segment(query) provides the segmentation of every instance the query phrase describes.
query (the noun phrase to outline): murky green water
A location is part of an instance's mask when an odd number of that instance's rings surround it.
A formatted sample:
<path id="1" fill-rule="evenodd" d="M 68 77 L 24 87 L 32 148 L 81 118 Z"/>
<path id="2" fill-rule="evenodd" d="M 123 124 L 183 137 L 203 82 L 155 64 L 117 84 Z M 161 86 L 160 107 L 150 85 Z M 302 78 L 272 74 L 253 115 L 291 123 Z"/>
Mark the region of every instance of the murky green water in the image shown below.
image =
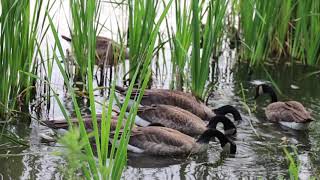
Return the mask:
<path id="1" fill-rule="evenodd" d="M 288 177 L 288 166 L 283 151 L 283 137 L 287 138 L 287 143 L 298 146 L 298 158 L 301 164 L 299 175 L 301 179 L 306 179 L 310 176 L 320 177 L 320 120 L 320 76 L 303 77 L 308 73 L 313 72 L 315 69 L 305 67 L 301 65 L 290 66 L 286 65 L 268 66 L 264 69 L 255 70 L 252 75 L 248 75 L 249 71 L 246 64 L 240 64 L 235 62 L 234 52 L 227 49 L 219 59 L 218 63 L 212 69 L 209 82 L 214 82 L 216 89 L 208 102 L 212 108 L 228 104 L 238 106 L 245 120 L 238 127 L 238 133 L 234 139 L 238 147 L 238 151 L 235 157 L 230 157 L 220 154 L 219 146 L 214 143 L 210 144 L 210 148 L 207 152 L 184 159 L 164 157 L 154 157 L 129 154 L 128 165 L 123 174 L 123 179 L 229 179 L 262 177 L 266 179 L 273 179 L 281 176 Z M 30 144 L 29 148 L 9 145 L 4 138 L 0 139 L 0 179 L 63 179 L 64 160 L 52 154 L 62 148 L 42 143 L 39 134 L 48 131 L 46 127 L 40 125 L 35 119 L 29 123 L 20 121 L 8 127 L 12 132 L 20 136 Z M 301 101 L 308 109 L 312 111 L 316 121 L 312 123 L 308 131 L 300 132 L 286 129 L 278 125 L 269 123 L 264 116 L 263 109 L 267 104 L 266 99 L 262 98 L 257 101 L 253 101 L 254 91 L 254 83 L 258 81 L 270 81 L 267 71 L 284 94 L 279 96 L 279 100 L 292 99 Z M 61 116 L 58 105 L 53 98 L 47 103 L 42 96 L 47 90 L 43 84 L 37 83 L 37 99 L 31 108 L 31 114 L 39 120 L 46 120 Z M 66 95 L 62 80 L 58 69 L 54 67 L 52 84 L 69 111 L 73 112 L 71 99 Z M 155 72 L 153 76 L 154 87 L 161 88 L 168 88 L 171 76 L 169 72 L 171 68 L 168 64 L 167 70 Z M 56 22 L 60 23 L 59 33 L 68 33 L 68 27 L 64 19 L 65 15 L 60 12 L 55 17 Z M 88 111 L 88 101 L 84 98 L 77 99 L 82 106 L 83 113 Z M 243 105 L 244 100 L 251 109 L 256 109 L 250 115 Z M 96 98 L 101 100 L 104 93 L 97 92 Z M 106 10 L 121 19 L 121 11 L 114 14 Z M 70 47 L 62 41 L 64 48 Z M 67 8 L 68 2 L 62 2 Z M 166 53 L 168 59 L 171 52 Z M 116 18 L 109 18 L 111 22 Z M 38 72 L 43 75 L 43 70 Z M 125 22 L 125 17 L 124 19 L 119 22 Z M 296 85 L 300 89 L 295 89 Z"/>
<path id="2" fill-rule="evenodd" d="M 123 174 L 123 178 L 128 179 L 226 179 L 245 177 L 262 177 L 270 179 L 276 178 L 281 176 L 288 177 L 288 166 L 282 148 L 283 137 L 287 138 L 287 143 L 298 146 L 298 158 L 301 162 L 300 179 L 306 179 L 310 176 L 320 176 L 320 134 L 318 130 L 320 126 L 320 91 L 319 76 L 303 78 L 306 73 L 314 71 L 301 65 L 289 66 L 274 66 L 266 67 L 267 71 L 284 94 L 279 99 L 292 99 L 301 101 L 306 107 L 312 111 L 316 121 L 312 123 L 308 131 L 304 132 L 289 130 L 276 124 L 272 124 L 265 120 L 263 109 L 267 104 L 267 100 L 263 98 L 257 101 L 257 109 L 250 115 L 242 104 L 244 100 L 242 91 L 245 95 L 246 102 L 253 110 L 256 103 L 253 99 L 255 82 L 269 80 L 265 70 L 257 70 L 249 77 L 246 64 L 234 64 L 232 56 L 224 55 L 213 69 L 214 78 L 210 80 L 216 83 L 216 89 L 209 101 L 210 107 L 217 107 L 227 104 L 231 104 L 239 107 L 245 121 L 238 125 L 238 133 L 234 139 L 238 147 L 238 151 L 235 157 L 230 157 L 220 154 L 219 145 L 212 143 L 209 150 L 205 153 L 190 157 L 186 159 L 142 156 L 144 155 L 129 154 L 128 165 Z M 59 147 L 51 146 L 40 142 L 39 134 L 47 129 L 34 120 L 31 124 L 23 123 L 11 126 L 12 131 L 21 136 L 30 143 L 30 148 L 12 147 L 5 146 L 3 139 L 0 148 L 2 154 L 9 154 L 1 156 L 0 172 L 3 179 L 35 179 L 39 178 L 52 179 L 58 179 L 62 178 L 63 159 L 52 155 L 52 152 L 59 150 Z M 59 113 L 57 108 L 52 100 L 49 113 L 45 110 L 41 114 L 43 119 Z M 68 98 L 64 98 L 66 105 L 71 108 Z M 168 80 L 163 84 L 168 84 Z M 296 85 L 300 89 L 295 89 Z"/>

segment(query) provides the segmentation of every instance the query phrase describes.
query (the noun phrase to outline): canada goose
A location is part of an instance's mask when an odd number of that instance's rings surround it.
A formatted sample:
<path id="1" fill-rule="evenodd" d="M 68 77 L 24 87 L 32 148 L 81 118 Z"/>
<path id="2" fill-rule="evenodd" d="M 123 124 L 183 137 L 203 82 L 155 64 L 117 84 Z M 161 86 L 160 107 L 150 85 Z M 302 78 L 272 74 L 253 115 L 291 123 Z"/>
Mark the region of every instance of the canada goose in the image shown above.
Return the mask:
<path id="1" fill-rule="evenodd" d="M 269 94 L 271 98 L 271 103 L 266 107 L 265 112 L 267 119 L 271 121 L 272 122 L 279 123 L 284 126 L 297 130 L 304 130 L 308 128 L 309 123 L 313 120 L 310 114 L 304 107 L 300 102 L 294 101 L 288 101 L 284 102 L 278 101 L 277 96 L 275 92 L 272 88 L 272 87 L 266 84 L 261 84 L 256 87 L 256 92 L 255 99 L 257 99 L 260 95 L 265 94 Z"/>
<path id="2" fill-rule="evenodd" d="M 236 134 L 236 129 L 235 125 L 231 121 L 231 120 L 226 117 L 222 115 L 218 115 L 211 118 L 209 124 L 208 124 L 198 117 L 190 112 L 175 106 L 160 104 L 155 105 L 139 107 L 136 118 L 135 119 L 135 123 L 140 126 L 148 126 L 151 124 L 159 123 L 166 127 L 174 129 L 191 136 L 195 136 L 200 135 L 209 128 L 216 128 L 218 123 L 223 123 L 225 132 L 225 134 L 232 135 Z"/>
<path id="3" fill-rule="evenodd" d="M 66 119 L 58 119 L 54 120 L 51 120 L 43 121 L 44 124 L 50 128 L 55 129 L 68 129 L 69 127 L 69 125 Z M 86 115 L 88 116 L 83 116 L 84 124 L 87 131 L 90 132 L 93 130 L 92 120 L 92 116 L 90 115 Z M 110 131 L 112 131 L 116 129 L 117 123 L 117 117 L 112 115 L 110 127 Z M 101 114 L 97 114 L 97 120 L 98 126 L 100 126 L 101 120 Z M 78 124 L 79 123 L 77 118 L 71 118 L 71 122 L 74 124 Z M 122 122 L 125 123 L 125 121 Z"/>
<path id="4" fill-rule="evenodd" d="M 219 110 L 212 110 L 203 103 L 195 98 L 192 94 L 174 90 L 162 89 L 148 89 L 144 91 L 144 94 L 140 103 L 143 105 L 161 104 L 176 106 L 186 110 L 194 114 L 202 119 L 207 121 L 209 120 L 218 113 L 222 115 L 227 112 L 232 114 L 235 120 L 235 121 L 242 120 L 240 113 L 233 107 L 229 105 L 223 110 L 225 111 Z M 126 89 L 120 86 L 116 86 L 116 90 L 121 94 L 126 95 Z M 139 92 L 137 89 L 134 89 L 131 95 L 133 99 Z"/>
<path id="5" fill-rule="evenodd" d="M 117 60 L 118 60 L 120 55 L 120 51 L 123 50 L 124 52 L 123 56 L 127 59 L 129 58 L 129 53 L 125 47 L 121 47 L 121 45 L 111 39 L 105 37 L 99 36 L 97 36 L 96 39 L 96 60 L 95 64 L 99 66 L 99 67 L 103 67 L 105 65 L 103 64 L 112 66 L 118 64 Z M 71 43 L 72 39 L 66 36 L 62 35 L 61 37 L 67 41 Z"/>
<path id="6" fill-rule="evenodd" d="M 210 139 L 216 137 L 220 142 L 222 148 L 228 151 L 232 154 L 236 154 L 236 145 L 230 140 L 222 133 L 215 129 L 209 129 L 205 131 L 197 140 L 192 137 L 182 133 L 176 130 L 156 125 L 156 126 L 139 127 L 133 126 L 128 145 L 128 150 L 137 153 L 143 153 L 153 155 L 185 155 L 198 153 L 202 152 L 206 149 Z M 49 127 L 57 129 L 58 128 L 68 128 L 68 123 L 64 120 L 59 120 L 54 122 L 52 121 L 48 122 L 48 121 L 45 122 Z M 92 128 L 90 115 L 84 118 L 86 127 L 89 132 Z M 111 130 L 114 130 L 115 126 L 117 123 L 116 117 L 113 117 L 111 123 Z M 74 123 L 78 123 L 76 119 L 74 119 Z"/>
<path id="7" fill-rule="evenodd" d="M 168 156 L 194 154 L 202 152 L 206 149 L 210 139 L 215 137 L 219 139 L 222 148 L 228 151 L 232 154 L 236 154 L 236 145 L 223 134 L 219 131 L 215 129 L 209 129 L 204 132 L 197 140 L 192 137 L 182 133 L 176 130 L 164 127 L 150 126 L 145 127 L 137 127 L 132 129 L 131 136 L 129 142 L 128 150 L 137 153 L 141 153 L 153 155 L 170 155 Z"/>

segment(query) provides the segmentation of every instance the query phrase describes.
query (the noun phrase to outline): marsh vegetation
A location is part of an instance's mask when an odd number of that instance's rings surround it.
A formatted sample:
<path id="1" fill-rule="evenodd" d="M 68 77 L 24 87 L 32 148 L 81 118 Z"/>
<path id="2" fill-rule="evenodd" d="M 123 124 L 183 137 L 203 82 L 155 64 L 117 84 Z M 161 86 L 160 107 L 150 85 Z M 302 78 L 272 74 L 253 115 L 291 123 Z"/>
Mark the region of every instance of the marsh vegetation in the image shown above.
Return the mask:
<path id="1" fill-rule="evenodd" d="M 46 1 L 38 0 L 14 1 L 0 0 L 0 7 L 0 121 L 0 150 L 1 154 L 0 177 L 6 178 L 41 178 L 56 179 L 65 178 L 110 179 L 187 178 L 236 178 L 257 177 L 302 179 L 320 176 L 320 134 L 317 130 L 320 126 L 319 120 L 320 114 L 319 70 L 320 50 L 320 2 L 316 1 L 289 0 L 285 1 L 269 0 L 228 0 L 202 1 L 161 0 L 97 1 L 92 0 Z M 218 143 L 210 143 L 208 150 L 203 153 L 185 158 L 177 157 L 156 157 L 148 155 L 139 155 L 127 152 L 128 144 L 144 92 L 148 89 L 171 89 L 187 92 L 211 108 L 231 104 L 238 109 L 245 121 L 237 125 L 238 133 L 232 140 L 237 144 L 237 155 L 231 156 L 220 153 Z M 307 131 L 295 131 L 281 127 L 266 120 L 261 107 L 268 104 L 261 100 L 254 101 L 255 85 L 265 81 L 275 87 L 280 99 L 293 99 L 302 102 L 308 110 L 312 110 L 314 120 Z M 43 121 L 64 119 L 68 126 L 67 131 L 51 130 Z M 127 95 L 123 96 L 116 92 L 116 85 L 126 86 Z M 113 129 L 112 119 L 117 115 L 117 122 Z M 90 120 L 90 132 L 87 123 L 88 116 Z"/>

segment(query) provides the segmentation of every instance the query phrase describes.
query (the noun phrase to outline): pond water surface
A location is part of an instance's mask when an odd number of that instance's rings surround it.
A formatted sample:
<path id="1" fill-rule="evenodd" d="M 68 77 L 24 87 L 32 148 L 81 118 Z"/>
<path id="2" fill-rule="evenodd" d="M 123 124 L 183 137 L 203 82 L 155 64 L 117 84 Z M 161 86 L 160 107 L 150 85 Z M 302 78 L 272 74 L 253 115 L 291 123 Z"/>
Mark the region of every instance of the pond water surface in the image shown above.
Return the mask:
<path id="1" fill-rule="evenodd" d="M 228 104 L 233 105 L 240 109 L 244 121 L 238 125 L 238 132 L 234 139 L 237 145 L 238 153 L 233 157 L 227 156 L 221 153 L 219 146 L 212 142 L 209 149 L 204 153 L 183 159 L 168 157 L 159 158 L 134 154 L 129 154 L 128 164 L 123 173 L 123 179 L 225 179 L 252 178 L 261 177 L 265 179 L 272 179 L 282 177 L 288 178 L 288 165 L 283 150 L 284 144 L 294 145 L 299 148 L 297 157 L 301 164 L 299 175 L 300 179 L 307 179 L 311 176 L 320 177 L 320 91 L 319 75 L 304 77 L 308 73 L 316 70 L 302 65 L 289 65 L 285 64 L 269 66 L 256 70 L 249 76 L 247 64 L 237 62 L 234 52 L 226 47 L 224 52 L 215 65 L 211 67 L 210 82 L 214 83 L 216 89 L 208 101 L 209 106 L 213 108 Z M 5 139 L 0 140 L 0 166 L 0 179 L 62 179 L 64 159 L 56 156 L 52 153 L 62 149 L 58 147 L 42 143 L 39 134 L 49 130 L 34 120 L 30 123 L 18 123 L 8 127 L 11 131 L 29 142 L 30 148 L 23 148 L 19 146 L 8 146 Z M 263 109 L 268 103 L 267 98 L 262 98 L 256 101 L 253 99 L 254 93 L 254 84 L 265 81 L 271 81 L 270 77 L 283 93 L 278 98 L 282 100 L 291 99 L 300 101 L 311 111 L 316 121 L 312 122 L 308 130 L 302 132 L 290 130 L 275 124 L 269 123 L 265 118 Z M 50 102 L 45 102 L 32 109 L 36 111 L 31 113 L 39 120 L 48 120 L 62 115 L 57 104 L 52 97 Z M 63 82 L 56 67 L 53 71 L 54 76 L 53 83 L 69 111 L 73 112 L 71 100 L 64 92 Z M 169 88 L 171 73 L 158 74 L 154 73 L 153 78 L 154 82 L 153 87 L 162 88 Z M 90 108 L 85 98 L 79 98 L 84 112 Z M 45 90 L 44 86 L 38 83 L 37 97 L 41 97 Z M 244 106 L 244 102 L 254 111 L 250 114 Z M 95 98 L 100 99 L 106 94 L 97 93 Z M 167 61 L 168 72 L 170 72 L 170 65 Z M 66 49 L 69 44 L 64 44 Z M 67 32 L 64 26 L 63 32 Z M 41 100 L 37 100 L 38 105 Z"/>
<path id="2" fill-rule="evenodd" d="M 212 108 L 227 104 L 236 105 L 241 111 L 244 121 L 238 125 L 238 132 L 234 139 L 238 147 L 238 151 L 234 158 L 220 154 L 219 146 L 214 143 L 210 144 L 210 149 L 205 153 L 190 157 L 186 159 L 172 158 L 161 158 L 129 154 L 128 165 L 123 174 L 124 179 L 197 179 L 226 178 L 255 177 L 276 178 L 281 176 L 288 177 L 288 165 L 283 152 L 283 138 L 286 137 L 287 143 L 298 147 L 298 158 L 301 163 L 300 177 L 305 180 L 310 176 L 320 176 L 320 159 L 319 155 L 320 143 L 320 124 L 318 120 L 320 116 L 320 107 L 319 76 L 314 76 L 302 79 L 306 73 L 312 71 L 300 65 L 283 67 L 271 66 L 266 68 L 268 72 L 281 90 L 283 94 L 279 99 L 293 99 L 301 101 L 306 107 L 312 111 L 316 121 L 312 123 L 308 131 L 304 132 L 289 130 L 278 125 L 269 123 L 264 118 L 263 107 L 267 105 L 268 100 L 263 98 L 257 101 L 257 109 L 250 116 L 242 103 L 243 99 L 242 92 L 244 92 L 249 106 L 254 109 L 256 103 L 253 99 L 255 81 L 264 81 L 269 80 L 265 70 L 255 71 L 250 78 L 248 74 L 248 70 L 246 65 L 233 64 L 234 59 L 226 54 L 219 59 L 219 63 L 213 68 L 216 85 L 216 89 L 208 102 Z M 30 125 L 23 123 L 11 126 L 12 131 L 30 142 L 30 148 L 25 149 L 13 147 L 9 149 L 1 147 L 1 154 L 10 154 L 1 157 L 0 172 L 4 179 L 33 179 L 37 178 L 58 179 L 62 177 L 61 171 L 63 159 L 51 154 L 60 148 L 45 144 L 40 142 L 39 133 L 47 129 L 35 121 L 31 121 Z M 68 104 L 67 97 L 64 103 Z M 296 86 L 300 89 L 291 88 Z"/>

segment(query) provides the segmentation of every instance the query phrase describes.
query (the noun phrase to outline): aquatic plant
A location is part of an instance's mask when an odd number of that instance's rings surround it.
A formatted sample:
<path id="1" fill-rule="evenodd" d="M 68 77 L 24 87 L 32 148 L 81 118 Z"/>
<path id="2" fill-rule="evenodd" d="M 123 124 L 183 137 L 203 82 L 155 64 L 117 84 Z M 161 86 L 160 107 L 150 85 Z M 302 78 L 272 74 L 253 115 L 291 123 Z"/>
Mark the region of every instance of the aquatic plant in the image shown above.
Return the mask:
<path id="1" fill-rule="evenodd" d="M 291 147 L 291 148 L 293 151 L 294 155 L 293 155 L 289 152 L 287 148 L 285 148 L 283 149 L 287 159 L 289 163 L 289 167 L 288 170 L 290 177 L 290 179 L 298 180 L 299 178 L 299 173 L 300 165 L 299 161 L 295 159 L 298 154 L 296 148 L 297 147 Z"/>
<path id="2" fill-rule="evenodd" d="M 95 58 L 90 61 L 92 63 L 88 63 L 91 56 L 95 57 L 95 52 L 87 48 L 92 48 L 95 50 L 97 44 L 90 45 L 87 43 L 96 42 L 96 36 L 91 36 L 90 33 L 96 34 L 96 26 L 93 26 L 95 22 L 93 21 L 97 15 L 95 7 L 100 5 L 100 1 L 97 1 L 97 4 L 92 2 L 90 3 L 86 1 L 73 0 L 69 0 L 70 11 L 72 18 L 72 27 L 70 27 L 70 32 L 72 40 L 72 50 L 74 54 L 76 63 L 76 74 L 75 72 L 76 79 L 85 82 L 88 72 L 87 65 L 93 66 L 95 62 Z"/>
<path id="3" fill-rule="evenodd" d="M 290 58 L 297 59 L 310 65 L 315 65 L 319 63 L 319 51 L 320 47 L 319 32 L 318 34 L 320 19 L 319 15 L 320 11 L 318 1 L 309 1 L 295 0 L 281 1 L 273 0 L 269 1 L 257 0 L 240 0 L 232 2 L 239 4 L 234 7 L 239 7 L 239 19 L 242 37 L 242 58 L 250 60 L 250 66 L 256 66 L 264 62 L 266 59 L 271 58 L 275 59 L 279 61 L 281 57 L 286 59 Z"/>
<path id="4" fill-rule="evenodd" d="M 152 0 L 135 0 L 133 1 L 128 1 L 129 10 L 128 35 L 129 35 L 128 42 L 130 49 L 129 53 L 130 59 L 129 79 L 132 79 L 136 68 L 137 68 L 139 63 L 147 59 L 147 52 L 155 46 L 151 46 L 153 38 L 150 36 L 157 36 L 154 32 L 155 28 L 156 16 L 158 1 Z"/>
<path id="5" fill-rule="evenodd" d="M 77 3 L 81 5 L 81 9 L 85 9 L 84 16 L 80 16 L 78 20 L 80 24 L 86 21 L 86 32 L 81 41 L 85 49 L 87 63 L 83 65 L 87 74 L 85 79 L 87 83 L 93 127 L 92 135 L 94 139 L 95 148 L 93 149 L 90 143 L 90 134 L 86 131 L 83 120 L 81 115 L 79 106 L 76 100 L 76 95 L 71 83 L 67 75 L 67 68 L 60 62 L 66 59 L 61 46 L 56 28 L 52 21 L 51 17 L 49 17 L 50 26 L 54 36 L 58 50 L 61 55 L 61 59 L 55 54 L 55 61 L 63 77 L 66 86 L 71 97 L 79 124 L 79 136 L 77 136 L 77 130 L 71 122 L 66 109 L 56 94 L 55 97 L 65 117 L 68 121 L 69 127 L 69 133 L 60 141 L 65 144 L 68 149 L 67 157 L 71 158 L 78 154 L 81 161 L 80 166 L 75 167 L 71 167 L 71 172 L 81 169 L 86 178 L 101 179 L 120 179 L 122 171 L 126 163 L 127 146 L 137 109 L 139 103 L 143 95 L 143 92 L 147 85 L 151 75 L 150 63 L 152 58 L 156 36 L 159 30 L 160 25 L 168 11 L 172 1 L 165 7 L 157 22 L 150 31 L 150 36 L 144 39 L 148 43 L 143 50 L 144 60 L 137 61 L 136 67 L 133 69 L 134 73 L 132 77 L 130 85 L 122 107 L 118 116 L 118 122 L 115 132 L 110 132 L 111 115 L 112 109 L 115 99 L 115 84 L 117 81 L 117 76 L 113 81 L 111 89 L 111 94 L 108 100 L 103 103 L 102 112 L 101 127 L 98 127 L 95 106 L 95 102 L 93 84 L 93 68 L 92 63 L 95 58 L 96 24 L 93 23 L 98 21 L 97 16 L 94 12 L 99 12 L 99 6 L 96 6 L 95 1 L 91 0 L 81 4 L 80 2 L 71 1 L 71 7 L 73 2 Z M 139 74 L 141 82 L 141 90 L 138 97 L 136 97 L 137 103 L 131 109 L 128 117 L 122 130 L 121 128 L 124 120 L 124 116 L 130 99 L 130 95 L 134 84 Z M 81 153 L 75 148 L 74 144 L 77 144 L 85 150 Z M 75 51 L 75 56 L 78 57 L 82 56 L 83 51 Z M 135 43 L 129 43 L 130 53 L 135 52 L 142 52 L 140 51 L 131 51 L 131 46 L 135 47 Z M 132 34 L 130 38 L 137 39 L 136 35 Z M 143 1 L 137 0 L 135 6 Z M 139 56 L 142 54 L 131 54 L 132 56 Z M 81 137 L 80 143 L 76 141 L 80 138 L 73 137 Z M 110 141 L 112 145 L 110 149 L 108 146 Z M 97 159 L 94 155 L 95 151 L 97 155 Z M 137 9 L 135 13 L 139 14 Z"/>
<path id="6" fill-rule="evenodd" d="M 10 117 L 11 113 L 21 108 L 21 106 L 28 106 L 29 97 L 29 93 L 33 83 L 29 76 L 20 72 L 28 72 L 33 73 L 35 69 L 36 58 L 38 51 L 37 45 L 42 43 L 36 39 L 39 37 L 39 39 L 46 34 L 45 18 L 41 15 L 45 10 L 50 8 L 50 1 L 45 2 L 41 1 L 36 1 L 32 3 L 28 0 L 22 1 L 11 1 L 1 0 L 0 3 L 0 48 L 0 86 L 1 84 L 0 93 L 0 118 L 7 119 Z"/>
<path id="7" fill-rule="evenodd" d="M 215 53 L 219 46 L 219 41 L 222 36 L 223 28 L 223 22 L 226 11 L 227 5 L 227 1 L 223 0 L 209 1 L 207 6 L 208 7 L 204 8 L 204 2 L 199 3 L 199 0 L 193 0 L 192 3 L 192 46 L 191 69 L 191 90 L 193 94 L 199 98 L 203 98 L 205 90 L 205 85 L 209 75 L 209 63 L 211 60 L 213 54 Z M 201 30 L 201 19 L 202 9 L 209 9 L 208 10 L 206 18 L 206 22 L 204 26 L 204 30 Z M 203 35 L 203 47 L 201 52 L 200 39 Z"/>
<path id="8" fill-rule="evenodd" d="M 174 75 L 176 75 L 175 81 L 173 82 L 176 86 L 176 88 L 182 90 L 183 83 L 185 66 L 189 61 L 190 57 L 189 56 L 189 50 L 191 46 L 192 38 L 192 31 L 191 26 L 192 14 L 191 7 L 187 1 L 175 0 L 175 9 L 176 27 L 176 31 L 172 33 L 172 56 L 171 60 L 173 64 L 172 73 Z M 169 31 L 169 27 L 167 27 L 168 29 Z"/>

